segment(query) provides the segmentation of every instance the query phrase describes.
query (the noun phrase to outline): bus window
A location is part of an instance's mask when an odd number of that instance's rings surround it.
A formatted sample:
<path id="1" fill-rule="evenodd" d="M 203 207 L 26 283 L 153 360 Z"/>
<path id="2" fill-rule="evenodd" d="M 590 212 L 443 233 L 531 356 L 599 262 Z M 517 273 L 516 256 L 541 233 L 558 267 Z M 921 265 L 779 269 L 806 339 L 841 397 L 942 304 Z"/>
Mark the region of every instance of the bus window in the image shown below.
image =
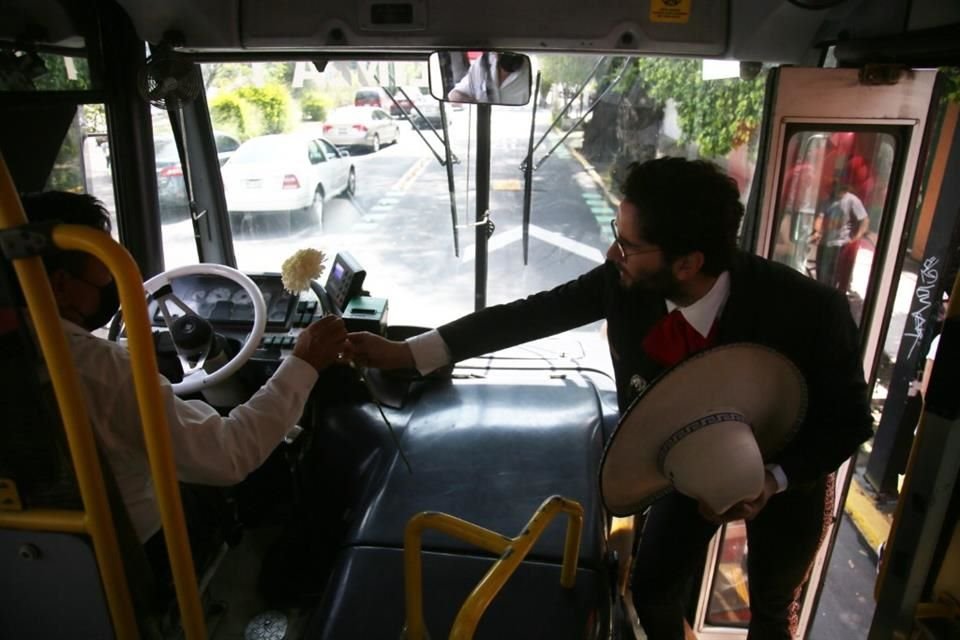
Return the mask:
<path id="1" fill-rule="evenodd" d="M 887 204 L 897 144 L 894 134 L 874 131 L 797 130 L 788 138 L 783 166 L 784 170 L 776 214 L 773 259 L 844 292 L 849 297 L 854 318 L 860 319 L 877 251 L 877 240 Z"/>
<path id="2" fill-rule="evenodd" d="M 165 267 L 168 269 L 197 263 L 199 259 L 191 216 L 183 167 L 169 121 L 167 113 L 163 110 L 151 107 L 154 142 L 154 155 Z"/>
<path id="3" fill-rule="evenodd" d="M 0 91 L 46 91 L 87 90 L 93 88 L 91 81 L 88 62 L 85 58 L 18 50 L 5 50 L 0 53 L 0 59 L 17 72 L 7 71 L 0 75 Z"/>
<path id="4" fill-rule="evenodd" d="M 114 195 L 105 112 L 102 104 L 90 104 L 79 107 L 75 118 L 65 136 L 53 167 L 43 190 L 60 190 L 89 193 L 103 202 L 110 215 L 111 225 L 111 234 L 115 240 L 119 238 L 119 233 Z"/>

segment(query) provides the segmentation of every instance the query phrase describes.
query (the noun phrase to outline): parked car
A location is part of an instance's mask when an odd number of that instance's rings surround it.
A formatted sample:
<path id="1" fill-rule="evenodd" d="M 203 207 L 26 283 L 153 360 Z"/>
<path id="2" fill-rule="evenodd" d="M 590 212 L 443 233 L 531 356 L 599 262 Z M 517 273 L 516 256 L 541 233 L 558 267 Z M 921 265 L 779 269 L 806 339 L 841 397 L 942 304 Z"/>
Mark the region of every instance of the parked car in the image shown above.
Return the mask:
<path id="1" fill-rule="evenodd" d="M 170 136 L 158 136 L 154 142 L 158 192 L 161 218 L 162 222 L 173 222 L 185 219 L 189 216 L 189 206 L 183 172 L 175 140 Z M 221 167 L 240 146 L 240 142 L 231 135 L 220 132 L 214 132 L 215 142 Z"/>
<path id="2" fill-rule="evenodd" d="M 416 110 L 411 110 L 411 114 L 410 119 L 413 126 L 419 129 L 429 129 L 431 125 L 434 129 L 441 130 L 443 126 L 439 101 L 430 96 L 428 96 L 416 102 Z M 447 113 L 447 123 L 449 127 L 451 122 L 449 113 Z"/>
<path id="3" fill-rule="evenodd" d="M 391 98 L 383 88 L 374 86 L 375 87 L 365 87 L 358 89 L 355 93 L 354 106 L 366 106 L 387 109 L 392 103 Z"/>
<path id="4" fill-rule="evenodd" d="M 391 93 L 396 101 L 396 103 L 391 101 L 389 108 L 390 115 L 394 117 L 404 117 L 404 112 L 409 113 L 412 111 L 412 103 L 421 100 L 425 96 L 429 96 L 429 87 L 419 86 L 405 86 L 395 88 Z"/>
<path id="5" fill-rule="evenodd" d="M 356 190 L 356 170 L 348 152 L 336 148 L 330 141 L 323 138 L 296 134 L 277 134 L 253 138 L 244 142 L 223 167 L 222 172 L 226 199 L 232 222 L 239 223 L 246 215 L 255 213 L 288 215 L 292 226 L 306 227 L 323 224 L 325 203 L 338 195 L 352 196 Z"/>
<path id="6" fill-rule="evenodd" d="M 323 135 L 335 145 L 349 147 L 364 147 L 376 152 L 384 144 L 395 142 L 399 136 L 399 125 L 382 109 L 371 107 L 340 107 L 332 111 L 323 126 Z"/>

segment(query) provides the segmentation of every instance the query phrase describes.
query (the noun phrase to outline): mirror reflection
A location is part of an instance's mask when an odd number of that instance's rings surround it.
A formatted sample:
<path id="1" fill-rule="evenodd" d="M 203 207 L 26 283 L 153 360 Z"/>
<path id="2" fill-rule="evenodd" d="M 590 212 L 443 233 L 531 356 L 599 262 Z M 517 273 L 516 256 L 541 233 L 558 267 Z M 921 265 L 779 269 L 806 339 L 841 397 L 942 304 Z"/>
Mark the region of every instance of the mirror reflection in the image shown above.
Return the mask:
<path id="1" fill-rule="evenodd" d="M 517 106 L 524 105 L 530 100 L 531 74 L 530 58 L 526 55 L 507 51 L 440 51 L 430 55 L 430 83 L 432 96 L 440 100 L 463 103 Z"/>

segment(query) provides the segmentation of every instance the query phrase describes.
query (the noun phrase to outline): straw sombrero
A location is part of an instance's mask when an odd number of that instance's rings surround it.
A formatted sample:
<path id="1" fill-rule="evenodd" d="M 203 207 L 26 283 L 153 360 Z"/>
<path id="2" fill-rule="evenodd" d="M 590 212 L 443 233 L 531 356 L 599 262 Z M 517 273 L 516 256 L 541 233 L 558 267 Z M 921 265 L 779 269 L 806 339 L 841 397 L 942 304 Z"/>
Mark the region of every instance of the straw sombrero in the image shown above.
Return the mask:
<path id="1" fill-rule="evenodd" d="M 804 378 L 795 365 L 783 355 L 765 346 L 741 342 L 706 350 L 678 364 L 658 378 L 635 399 L 620 420 L 604 452 L 600 472 L 600 493 L 608 512 L 620 517 L 638 512 L 674 489 L 710 506 L 717 513 L 722 513 L 739 502 L 756 498 L 763 491 L 764 463 L 782 449 L 802 422 L 806 410 L 807 392 Z"/>

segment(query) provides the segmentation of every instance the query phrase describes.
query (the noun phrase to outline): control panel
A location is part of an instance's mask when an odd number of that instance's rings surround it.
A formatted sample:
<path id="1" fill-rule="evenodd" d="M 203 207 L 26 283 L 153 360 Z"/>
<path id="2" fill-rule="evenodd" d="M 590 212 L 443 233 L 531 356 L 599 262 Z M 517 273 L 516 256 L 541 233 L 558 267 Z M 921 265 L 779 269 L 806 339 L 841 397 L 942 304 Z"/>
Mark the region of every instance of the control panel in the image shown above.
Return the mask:
<path id="1" fill-rule="evenodd" d="M 293 348 L 297 337 L 302 329 L 323 315 L 323 311 L 317 299 L 300 299 L 295 306 L 290 328 L 281 332 L 273 332 L 268 329 L 261 342 L 258 357 L 276 358 L 289 353 Z"/>

